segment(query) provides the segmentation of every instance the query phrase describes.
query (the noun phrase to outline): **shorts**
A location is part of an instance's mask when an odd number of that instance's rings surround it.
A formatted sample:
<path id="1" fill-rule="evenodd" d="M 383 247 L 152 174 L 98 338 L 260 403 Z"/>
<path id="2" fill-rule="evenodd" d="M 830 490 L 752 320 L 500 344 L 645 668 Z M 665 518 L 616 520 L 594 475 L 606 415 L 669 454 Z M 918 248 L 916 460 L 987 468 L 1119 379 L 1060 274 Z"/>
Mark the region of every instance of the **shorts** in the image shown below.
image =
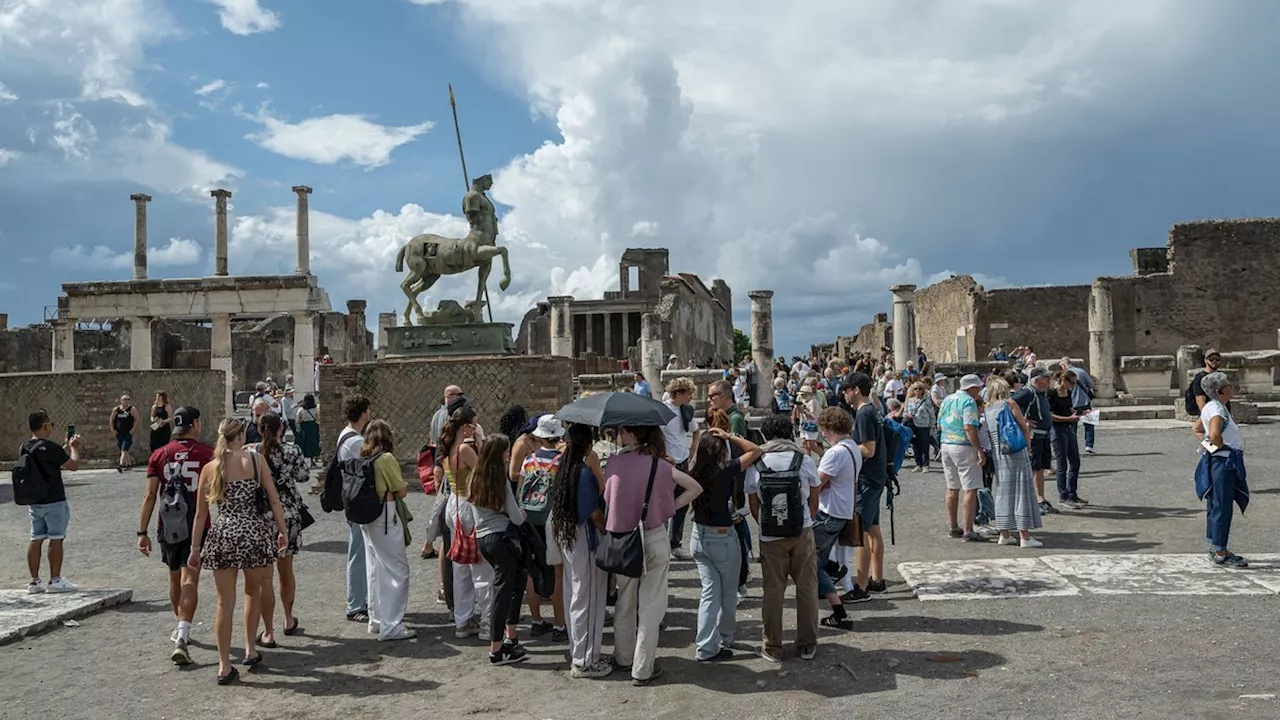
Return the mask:
<path id="1" fill-rule="evenodd" d="M 975 491 L 984 487 L 982 467 L 978 463 L 978 450 L 969 445 L 943 444 L 941 451 L 944 479 L 948 490 L 956 490 Z"/>
<path id="2" fill-rule="evenodd" d="M 182 543 L 171 545 L 162 542 L 158 543 L 161 551 L 161 559 L 167 565 L 170 572 L 177 572 L 187 565 L 191 547 L 190 539 Z"/>
<path id="3" fill-rule="evenodd" d="M 1052 466 L 1053 458 L 1051 446 L 1051 441 L 1049 435 L 1041 436 L 1037 435 L 1032 437 L 1030 448 L 1030 456 L 1031 466 L 1033 471 L 1040 471 L 1050 469 Z"/>
<path id="4" fill-rule="evenodd" d="M 69 504 L 65 500 L 52 503 L 28 506 L 31 540 L 61 540 L 65 538 L 70 517 Z"/>
<path id="5" fill-rule="evenodd" d="M 881 501 L 883 497 L 884 486 L 867 483 L 859 482 L 857 490 L 856 505 L 856 511 L 861 519 L 864 529 L 880 525 L 880 517 Z"/>
<path id="6" fill-rule="evenodd" d="M 132 434 L 118 434 L 116 440 L 117 446 L 120 451 L 130 451 L 133 441 Z"/>

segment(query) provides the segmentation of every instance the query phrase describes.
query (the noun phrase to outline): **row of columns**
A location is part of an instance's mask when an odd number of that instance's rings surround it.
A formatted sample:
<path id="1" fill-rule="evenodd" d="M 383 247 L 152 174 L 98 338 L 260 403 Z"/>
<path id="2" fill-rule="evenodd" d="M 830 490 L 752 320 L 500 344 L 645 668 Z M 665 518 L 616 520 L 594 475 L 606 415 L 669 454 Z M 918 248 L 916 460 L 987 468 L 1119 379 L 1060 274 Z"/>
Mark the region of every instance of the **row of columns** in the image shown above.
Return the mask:
<path id="1" fill-rule="evenodd" d="M 574 357 L 574 337 L 572 307 L 573 296 L 551 296 L 547 299 L 550 310 L 550 327 L 551 356 Z M 611 318 L 614 313 L 585 314 L 586 336 L 584 346 L 585 352 L 593 352 L 612 357 L 613 343 L 613 334 Z M 598 315 L 604 317 L 604 348 L 594 348 L 593 318 Z M 631 334 L 631 313 L 619 313 L 622 317 L 621 330 L 623 338 L 622 354 L 625 356 Z M 642 338 L 643 336 L 643 316 L 642 318 Z"/>

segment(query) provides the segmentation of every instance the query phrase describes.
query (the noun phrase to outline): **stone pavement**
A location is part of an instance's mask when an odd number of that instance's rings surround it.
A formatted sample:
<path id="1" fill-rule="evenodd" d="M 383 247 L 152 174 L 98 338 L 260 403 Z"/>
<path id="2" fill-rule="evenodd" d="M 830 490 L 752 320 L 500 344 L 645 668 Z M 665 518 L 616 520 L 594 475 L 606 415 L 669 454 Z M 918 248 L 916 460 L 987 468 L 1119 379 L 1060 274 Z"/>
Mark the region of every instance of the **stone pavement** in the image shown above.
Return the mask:
<path id="1" fill-rule="evenodd" d="M 0 590 L 0 644 L 7 643 L 33 633 L 37 633 L 67 621 L 77 621 L 101 610 L 127 602 L 132 598 L 132 591 L 127 589 L 83 590 L 73 593 L 56 593 L 28 594 L 25 589 Z"/>
<path id="2" fill-rule="evenodd" d="M 877 718 L 1271 718 L 1280 717 L 1274 648 L 1280 645 L 1279 601 L 1265 568 L 1231 575 L 1202 574 L 1204 514 L 1192 491 L 1193 443 L 1187 430 L 1109 428 L 1099 431 L 1099 455 L 1085 457 L 1080 492 L 1093 505 L 1046 518 L 1041 551 L 955 541 L 946 536 L 941 474 L 904 474 L 896 511 L 897 544 L 888 549 L 889 593 L 848 609 L 856 623 L 854 633 L 822 632 L 817 659 L 773 665 L 745 652 L 733 661 L 708 665 L 692 659 L 699 582 L 692 562 L 672 564 L 670 606 L 658 656 L 667 675 L 654 687 L 633 688 L 620 673 L 601 681 L 570 680 L 561 645 L 526 637 L 531 661 L 511 668 L 488 668 L 482 642 L 455 640 L 443 606 L 436 604 L 437 564 L 411 556 L 410 624 L 422 630 L 417 641 L 382 645 L 343 617 L 346 527 L 339 517 L 320 513 L 298 557 L 300 636 L 285 638 L 238 687 L 216 687 L 212 630 L 214 595 L 208 572 L 202 579 L 191 670 L 180 670 L 167 661 L 172 622 L 161 561 L 139 555 L 134 534 L 142 475 L 95 471 L 76 474 L 68 484 L 73 516 L 67 543 L 66 575 L 83 588 L 133 588 L 134 601 L 102 612 L 74 627 L 57 626 L 0 647 L 0 673 L 7 687 L 0 717 L 52 716 L 64 720 L 116 718 L 174 718 L 207 708 L 223 717 L 318 720 L 355 717 L 402 718 L 644 718 Z M 1254 503 L 1233 528 L 1232 549 L 1257 562 L 1280 563 L 1275 529 L 1280 518 L 1280 425 L 1245 426 Z M 1017 582 L 1027 566 L 1074 589 L 1073 594 L 923 603 L 901 579 L 949 560 L 1003 572 Z M 0 508 L 0 585 L 18 590 L 25 584 L 26 510 L 6 502 Z M 758 568 L 739 611 L 738 640 L 754 647 L 760 636 Z M 409 498 L 418 537 L 431 499 L 415 492 Z M 1174 582 L 1180 594 L 1156 594 L 1157 579 L 1181 574 L 1197 582 Z M 1222 592 L 1229 584 L 1242 578 L 1251 592 Z M 237 611 L 232 638 L 243 635 Z"/>

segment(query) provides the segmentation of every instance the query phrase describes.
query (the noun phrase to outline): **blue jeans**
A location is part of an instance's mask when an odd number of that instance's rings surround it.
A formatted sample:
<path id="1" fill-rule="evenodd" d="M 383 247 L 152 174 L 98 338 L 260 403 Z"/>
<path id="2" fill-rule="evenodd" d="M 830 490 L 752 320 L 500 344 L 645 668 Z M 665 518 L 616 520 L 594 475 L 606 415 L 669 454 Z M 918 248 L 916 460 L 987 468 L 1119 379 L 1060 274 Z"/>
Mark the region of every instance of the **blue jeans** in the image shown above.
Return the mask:
<path id="1" fill-rule="evenodd" d="M 734 529 L 740 542 L 740 556 L 741 562 L 738 577 L 738 586 L 745 586 L 749 578 L 750 570 L 750 561 L 751 533 L 748 521 L 744 518 L 742 521 L 734 525 Z"/>
<path id="2" fill-rule="evenodd" d="M 741 545 L 736 532 L 731 528 L 716 528 L 694 523 L 690 546 L 701 581 L 701 586 L 695 642 L 697 658 L 707 660 L 732 643 L 736 627 L 737 583 L 741 559 Z"/>
<path id="3" fill-rule="evenodd" d="M 358 612 L 367 612 L 367 577 L 364 541 L 360 525 L 349 523 L 349 532 L 346 575 L 347 595 L 347 614 L 352 614 Z"/>
<path id="4" fill-rule="evenodd" d="M 1206 540 L 1215 552 L 1227 550 L 1238 477 L 1228 458 L 1210 457 L 1208 468 L 1210 488 L 1206 498 Z"/>
<path id="5" fill-rule="evenodd" d="M 832 518 L 824 512 L 819 512 L 813 523 L 818 589 L 819 596 L 824 597 L 837 591 L 833 580 L 827 573 L 825 567 L 832 550 L 836 544 L 848 520 L 844 519 Z"/>
<path id="6" fill-rule="evenodd" d="M 1093 450 L 1095 441 L 1096 425 L 1086 423 L 1082 423 L 1084 427 L 1085 448 Z M 1089 409 L 1083 409 L 1079 412 L 1087 412 Z"/>
<path id="7" fill-rule="evenodd" d="M 1055 442 L 1053 448 L 1056 464 L 1056 477 L 1060 500 L 1073 499 L 1077 497 L 1078 479 L 1080 467 L 1080 457 L 1077 434 L 1077 423 L 1061 423 L 1055 422 L 1052 427 L 1052 432 Z"/>

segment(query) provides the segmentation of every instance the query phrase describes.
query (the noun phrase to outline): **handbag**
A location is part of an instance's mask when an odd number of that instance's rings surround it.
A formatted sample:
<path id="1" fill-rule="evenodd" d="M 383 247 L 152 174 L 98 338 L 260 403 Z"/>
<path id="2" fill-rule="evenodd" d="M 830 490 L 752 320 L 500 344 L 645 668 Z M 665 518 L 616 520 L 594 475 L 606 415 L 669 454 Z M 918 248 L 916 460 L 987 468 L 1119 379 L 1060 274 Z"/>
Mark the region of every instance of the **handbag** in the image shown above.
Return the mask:
<path id="1" fill-rule="evenodd" d="M 478 564 L 481 560 L 474 525 L 470 533 L 464 533 L 460 520 L 461 508 L 459 503 L 455 519 L 453 532 L 449 551 L 447 557 L 452 561 L 459 564 L 470 565 Z"/>
<path id="2" fill-rule="evenodd" d="M 640 519 L 635 529 L 624 532 L 608 532 L 604 533 L 594 553 L 594 558 L 598 568 L 607 572 L 631 578 L 640 578 L 643 574 L 645 565 L 644 550 L 644 525 L 647 515 L 650 497 L 658 465 L 658 459 L 653 457 L 647 485 Z"/>
<path id="3" fill-rule="evenodd" d="M 255 508 L 259 515 L 271 515 L 272 511 L 267 493 L 260 483 L 255 491 Z M 254 469 L 254 478 L 257 479 L 257 453 L 250 453 L 250 455 Z"/>
<path id="4" fill-rule="evenodd" d="M 864 546 L 861 514 L 857 513 L 855 501 L 855 510 L 851 519 L 847 520 L 839 535 L 838 544 L 843 547 L 860 547 Z M 843 444 L 839 446 L 848 451 L 856 469 L 857 463 L 853 456 L 852 451 L 848 446 Z M 855 473 L 855 492 L 859 482 Z"/>
<path id="5" fill-rule="evenodd" d="M 315 519 L 309 511 L 305 503 L 302 507 L 300 515 L 300 527 L 303 531 L 315 523 Z"/>

